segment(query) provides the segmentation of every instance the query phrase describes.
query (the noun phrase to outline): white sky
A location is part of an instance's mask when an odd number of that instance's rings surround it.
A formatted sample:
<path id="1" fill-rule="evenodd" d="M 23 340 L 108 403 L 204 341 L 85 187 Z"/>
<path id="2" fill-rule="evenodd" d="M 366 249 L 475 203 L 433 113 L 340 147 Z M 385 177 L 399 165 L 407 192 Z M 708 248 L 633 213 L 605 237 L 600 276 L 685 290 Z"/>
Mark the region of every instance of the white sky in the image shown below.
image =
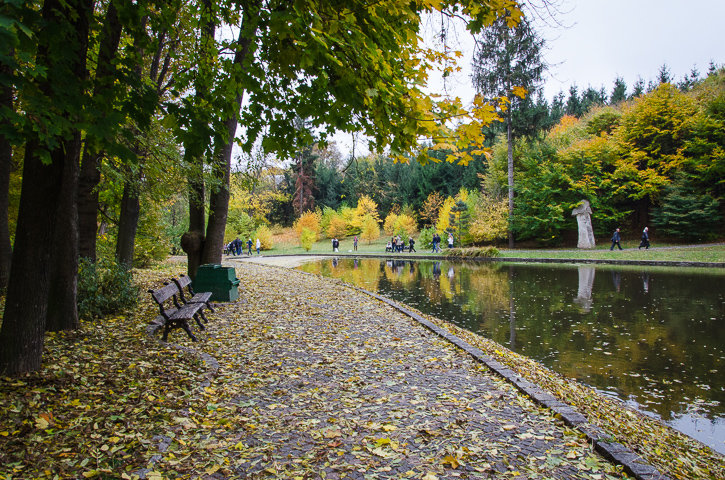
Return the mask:
<path id="1" fill-rule="evenodd" d="M 615 78 L 619 76 L 625 79 L 629 93 L 639 76 L 647 83 L 656 79 L 661 65 L 666 64 L 674 80 L 679 81 L 695 66 L 703 77 L 706 73 L 711 60 L 721 66 L 725 64 L 725 0 L 558 0 L 560 13 L 556 17 L 557 21 L 535 22 L 537 30 L 546 40 L 545 60 L 550 66 L 544 83 L 544 94 L 549 101 L 561 90 L 567 97 L 570 85 L 576 84 L 580 95 L 589 85 L 598 90 L 603 86 L 607 94 L 611 94 Z M 463 51 L 464 55 L 460 60 L 462 70 L 444 83 L 433 78 L 429 83 L 431 92 L 444 90 L 461 98 L 465 104 L 469 104 L 475 93 L 470 80 L 473 42 L 460 27 L 458 34 L 459 44 L 452 47 Z M 351 143 L 348 137 L 338 135 L 335 139 L 344 157 L 350 155 Z M 359 154 L 366 151 L 364 144 L 358 143 L 355 152 Z M 535 3 L 544 0 L 530 0 Z"/>

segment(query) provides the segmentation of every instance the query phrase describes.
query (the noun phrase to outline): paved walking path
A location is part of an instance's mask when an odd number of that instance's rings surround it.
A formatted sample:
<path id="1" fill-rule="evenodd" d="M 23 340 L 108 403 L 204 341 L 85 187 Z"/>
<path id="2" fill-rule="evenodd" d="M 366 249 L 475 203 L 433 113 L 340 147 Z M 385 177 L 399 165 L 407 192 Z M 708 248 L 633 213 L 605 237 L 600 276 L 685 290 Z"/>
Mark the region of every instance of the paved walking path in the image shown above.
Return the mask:
<path id="1" fill-rule="evenodd" d="M 244 262 L 236 266 L 245 289 L 242 301 L 226 305 L 207 330 L 208 337 L 198 345 L 219 361 L 219 370 L 208 391 L 217 404 L 233 407 L 241 426 L 214 432 L 204 441 L 214 446 L 233 445 L 224 461 L 242 478 L 410 479 L 479 478 L 606 478 L 617 473 L 612 465 L 593 452 L 584 438 L 471 357 L 391 306 L 330 279 Z"/>

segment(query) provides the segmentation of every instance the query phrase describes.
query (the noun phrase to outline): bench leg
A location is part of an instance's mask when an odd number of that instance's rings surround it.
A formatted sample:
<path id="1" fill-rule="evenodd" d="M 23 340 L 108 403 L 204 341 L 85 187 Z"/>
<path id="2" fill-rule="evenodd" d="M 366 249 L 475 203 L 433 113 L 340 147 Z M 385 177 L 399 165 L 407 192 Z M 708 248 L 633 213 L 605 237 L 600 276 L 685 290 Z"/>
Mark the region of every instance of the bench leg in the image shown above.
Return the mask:
<path id="1" fill-rule="evenodd" d="M 167 320 L 164 325 L 164 330 L 162 338 L 163 341 L 166 342 L 168 337 L 169 332 L 171 328 L 170 324 Z"/>
<path id="2" fill-rule="evenodd" d="M 205 320 L 203 321 L 207 322 L 206 318 L 204 315 L 203 311 L 200 310 L 199 312 L 194 314 L 194 318 L 200 330 L 205 330 L 205 327 L 199 318 L 201 314 L 201 317 Z"/>
<path id="3" fill-rule="evenodd" d="M 205 302 L 206 306 L 211 312 L 215 312 L 215 311 L 210 302 Z"/>
<path id="4" fill-rule="evenodd" d="M 182 326 L 182 328 L 186 331 L 187 335 L 191 338 L 191 340 L 195 342 L 197 341 L 197 337 L 193 334 L 189 326 L 187 321 L 183 321 Z"/>

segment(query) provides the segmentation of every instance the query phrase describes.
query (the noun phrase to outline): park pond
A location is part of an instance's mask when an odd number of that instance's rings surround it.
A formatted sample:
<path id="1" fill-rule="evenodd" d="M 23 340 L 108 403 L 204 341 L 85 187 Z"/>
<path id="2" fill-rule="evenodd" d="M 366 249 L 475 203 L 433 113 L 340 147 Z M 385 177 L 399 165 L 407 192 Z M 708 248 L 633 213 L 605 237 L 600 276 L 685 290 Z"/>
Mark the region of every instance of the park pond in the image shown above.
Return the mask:
<path id="1" fill-rule="evenodd" d="M 607 395 L 616 397 L 642 412 L 655 417 L 725 454 L 725 270 L 716 269 L 680 269 L 656 267 L 626 267 L 607 265 L 517 264 L 354 258 L 329 258 L 300 266 L 301 270 L 341 279 L 352 284 L 381 294 L 491 339 L 564 375 L 584 383 Z"/>

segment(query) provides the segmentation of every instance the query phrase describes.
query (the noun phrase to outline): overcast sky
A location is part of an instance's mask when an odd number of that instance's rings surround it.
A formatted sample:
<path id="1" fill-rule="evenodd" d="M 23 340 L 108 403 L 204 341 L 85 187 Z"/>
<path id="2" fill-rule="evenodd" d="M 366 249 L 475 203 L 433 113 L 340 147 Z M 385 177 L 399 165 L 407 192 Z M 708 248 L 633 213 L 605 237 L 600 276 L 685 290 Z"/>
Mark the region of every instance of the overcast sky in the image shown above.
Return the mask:
<path id="1" fill-rule="evenodd" d="M 702 76 L 706 75 L 711 60 L 720 66 L 725 65 L 725 0 L 546 0 L 559 3 L 560 13 L 556 15 L 556 21 L 535 22 L 537 30 L 546 40 L 545 60 L 550 66 L 545 80 L 544 93 L 549 102 L 561 90 L 567 95 L 571 85 L 576 83 L 580 95 L 589 85 L 598 90 L 603 86 L 607 94 L 611 94 L 615 78 L 623 77 L 630 93 L 637 78 L 641 76 L 645 83 L 656 79 L 661 66 L 666 63 L 673 78 L 678 82 L 696 66 Z M 458 28 L 458 43 L 452 42 L 452 48 L 461 49 L 464 54 L 460 61 L 461 71 L 443 83 L 433 77 L 429 83 L 430 92 L 442 93 L 442 89 L 462 99 L 465 104 L 469 104 L 475 93 L 470 80 L 473 41 Z M 335 136 L 343 156 L 349 155 L 352 143 L 348 136 Z M 356 145 L 356 153 L 360 154 L 367 150 L 362 141 Z M 543 0 L 530 0 L 540 4 Z M 429 30 L 424 24 L 423 31 Z"/>
<path id="2" fill-rule="evenodd" d="M 567 93 L 570 85 L 575 83 L 581 91 L 590 85 L 598 89 L 603 85 L 610 94 L 616 76 L 622 76 L 630 89 L 640 75 L 646 82 L 656 77 L 661 66 L 666 63 L 673 76 L 678 81 L 695 66 L 704 76 L 711 60 L 720 65 L 725 64 L 725 0 L 565 0 L 562 10 L 569 11 L 560 16 L 560 21 L 570 28 L 540 28 L 548 46 L 545 59 L 551 66 L 545 86 L 545 94 L 549 99 L 561 90 Z"/>

